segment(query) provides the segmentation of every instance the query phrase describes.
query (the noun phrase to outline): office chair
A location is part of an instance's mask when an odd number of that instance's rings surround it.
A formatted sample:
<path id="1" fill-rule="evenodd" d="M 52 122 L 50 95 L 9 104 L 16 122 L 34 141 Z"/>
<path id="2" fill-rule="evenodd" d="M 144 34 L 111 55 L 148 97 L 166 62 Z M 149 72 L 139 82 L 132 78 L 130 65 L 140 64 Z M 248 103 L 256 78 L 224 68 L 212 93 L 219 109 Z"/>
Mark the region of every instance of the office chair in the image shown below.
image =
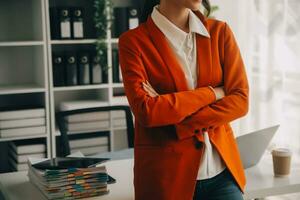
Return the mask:
<path id="1" fill-rule="evenodd" d="M 127 133 L 128 145 L 129 149 L 134 147 L 134 128 L 132 114 L 129 106 L 122 105 L 118 105 L 116 106 L 112 106 L 98 107 L 79 109 L 67 111 L 61 111 L 56 113 L 56 118 L 57 124 L 61 134 L 60 139 L 61 146 L 60 150 L 60 154 L 63 156 L 67 156 L 71 153 L 69 139 L 68 131 L 67 130 L 65 121 L 65 117 L 72 115 L 87 113 L 97 112 L 101 112 L 114 111 L 121 110 L 125 111 L 126 117 L 126 122 L 127 130 L 126 128 Z"/>

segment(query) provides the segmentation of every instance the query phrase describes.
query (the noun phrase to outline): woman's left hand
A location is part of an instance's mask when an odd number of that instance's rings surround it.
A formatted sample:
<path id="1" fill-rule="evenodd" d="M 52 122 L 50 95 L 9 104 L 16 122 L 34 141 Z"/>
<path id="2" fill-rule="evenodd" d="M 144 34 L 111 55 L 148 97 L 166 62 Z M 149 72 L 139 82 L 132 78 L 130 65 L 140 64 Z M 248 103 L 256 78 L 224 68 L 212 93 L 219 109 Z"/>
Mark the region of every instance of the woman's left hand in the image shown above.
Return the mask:
<path id="1" fill-rule="evenodd" d="M 143 82 L 143 89 L 150 95 L 148 96 L 155 97 L 160 95 L 153 89 L 153 88 L 147 80 L 145 81 L 147 82 Z"/>

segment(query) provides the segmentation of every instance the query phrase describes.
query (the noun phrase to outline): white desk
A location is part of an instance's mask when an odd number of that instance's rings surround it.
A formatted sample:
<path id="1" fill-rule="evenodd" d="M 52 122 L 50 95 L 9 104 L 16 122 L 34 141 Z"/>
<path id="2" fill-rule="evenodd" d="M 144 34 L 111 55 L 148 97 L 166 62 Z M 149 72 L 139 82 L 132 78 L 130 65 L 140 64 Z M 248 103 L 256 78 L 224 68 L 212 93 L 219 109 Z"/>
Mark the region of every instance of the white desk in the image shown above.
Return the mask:
<path id="1" fill-rule="evenodd" d="M 300 165 L 293 166 L 291 176 L 286 178 L 274 178 L 272 166 L 271 155 L 266 155 L 263 159 L 257 166 L 250 168 L 246 170 L 247 182 L 246 191 L 244 195 L 245 199 L 261 198 L 263 197 L 289 193 L 300 192 Z M 109 185 L 110 193 L 103 196 L 88 198 L 90 200 L 134 200 L 133 189 L 133 159 L 121 160 L 111 161 L 106 163 L 108 173 L 116 179 L 117 183 Z M 27 172 L 18 172 L 14 173 L 9 173 L 0 175 L 0 189 L 7 200 L 42 200 L 46 198 L 28 181 Z"/>
<path id="2" fill-rule="evenodd" d="M 272 158 L 271 154 L 266 154 L 262 159 L 259 164 L 255 166 L 245 170 L 247 179 L 247 183 L 244 198 L 249 199 L 261 198 L 271 196 L 287 194 L 300 192 L 300 163 L 292 162 L 291 173 L 289 177 L 280 178 L 274 177 L 273 172 L 273 167 Z"/>

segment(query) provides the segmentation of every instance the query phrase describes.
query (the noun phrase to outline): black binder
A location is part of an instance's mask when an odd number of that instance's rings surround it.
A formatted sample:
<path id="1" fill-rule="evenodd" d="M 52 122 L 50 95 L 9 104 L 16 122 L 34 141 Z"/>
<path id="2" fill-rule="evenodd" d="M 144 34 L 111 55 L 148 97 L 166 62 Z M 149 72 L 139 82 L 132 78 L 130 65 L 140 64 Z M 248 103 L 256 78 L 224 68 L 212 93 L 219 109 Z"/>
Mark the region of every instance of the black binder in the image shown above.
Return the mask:
<path id="1" fill-rule="evenodd" d="M 62 54 L 53 54 L 53 62 L 52 60 L 53 66 L 53 74 L 54 86 L 64 86 L 65 84 L 65 73 L 64 58 Z"/>
<path id="2" fill-rule="evenodd" d="M 112 35 L 114 38 L 118 38 L 123 32 L 127 31 L 129 26 L 128 22 L 128 12 L 127 7 L 115 7 L 113 11 L 114 15 L 114 23 L 112 31 Z"/>
<path id="3" fill-rule="evenodd" d="M 90 84 L 90 70 L 89 57 L 88 53 L 80 53 L 78 57 L 78 81 L 80 85 L 85 85 Z"/>
<path id="4" fill-rule="evenodd" d="M 133 7 L 129 7 L 128 10 L 128 23 L 129 27 L 127 28 L 132 29 L 133 29 L 137 27 L 139 25 L 138 10 L 137 8 Z"/>
<path id="5" fill-rule="evenodd" d="M 77 64 L 76 57 L 75 53 L 67 53 L 66 60 L 66 85 L 70 86 L 79 84 L 78 83 L 77 76 Z"/>
<path id="6" fill-rule="evenodd" d="M 83 8 L 77 7 L 79 8 L 73 8 L 72 11 L 72 37 L 75 39 L 81 38 L 80 39 L 84 38 L 84 20 L 83 13 L 84 15 Z"/>
<path id="7" fill-rule="evenodd" d="M 71 38 L 71 22 L 70 9 L 64 8 L 63 8 L 59 10 L 60 15 L 59 16 L 60 22 L 60 35 L 61 39 L 67 39 Z"/>
<path id="8" fill-rule="evenodd" d="M 90 71 L 91 73 L 91 83 L 94 84 L 99 84 L 103 82 L 103 78 L 102 67 L 100 63 L 101 59 L 101 57 L 100 56 L 96 54 L 96 51 L 95 53 L 91 55 L 91 67 Z"/>
<path id="9" fill-rule="evenodd" d="M 62 38 L 60 36 L 59 17 L 59 12 L 58 8 L 54 7 L 51 7 L 50 10 L 50 25 L 51 39 L 58 39 Z"/>
<path id="10" fill-rule="evenodd" d="M 112 62 L 113 70 L 112 68 L 113 76 L 113 81 L 114 83 L 118 83 L 120 82 L 119 67 L 118 51 L 117 49 L 113 49 L 112 52 Z"/>

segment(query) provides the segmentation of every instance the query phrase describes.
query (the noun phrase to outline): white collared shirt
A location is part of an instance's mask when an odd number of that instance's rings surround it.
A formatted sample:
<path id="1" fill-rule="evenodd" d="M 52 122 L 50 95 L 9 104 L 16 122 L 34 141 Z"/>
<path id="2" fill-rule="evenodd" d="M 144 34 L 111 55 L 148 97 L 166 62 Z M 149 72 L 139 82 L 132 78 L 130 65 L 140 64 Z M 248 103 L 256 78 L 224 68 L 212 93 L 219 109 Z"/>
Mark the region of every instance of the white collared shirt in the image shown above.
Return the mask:
<path id="1" fill-rule="evenodd" d="M 163 15 L 158 11 L 159 5 L 156 5 L 151 13 L 151 17 L 156 26 L 160 29 L 167 39 L 177 58 L 184 72 L 188 87 L 192 90 L 197 86 L 197 52 L 196 37 L 196 33 L 202 35 L 206 37 L 210 37 L 209 33 L 199 18 L 189 9 L 189 34 L 179 28 L 170 21 Z M 197 177 L 197 180 L 200 180 L 210 178 L 220 173 L 225 169 L 225 165 L 217 151 L 212 145 L 209 138 L 208 132 L 204 132 L 204 139 L 205 147 Z"/>

